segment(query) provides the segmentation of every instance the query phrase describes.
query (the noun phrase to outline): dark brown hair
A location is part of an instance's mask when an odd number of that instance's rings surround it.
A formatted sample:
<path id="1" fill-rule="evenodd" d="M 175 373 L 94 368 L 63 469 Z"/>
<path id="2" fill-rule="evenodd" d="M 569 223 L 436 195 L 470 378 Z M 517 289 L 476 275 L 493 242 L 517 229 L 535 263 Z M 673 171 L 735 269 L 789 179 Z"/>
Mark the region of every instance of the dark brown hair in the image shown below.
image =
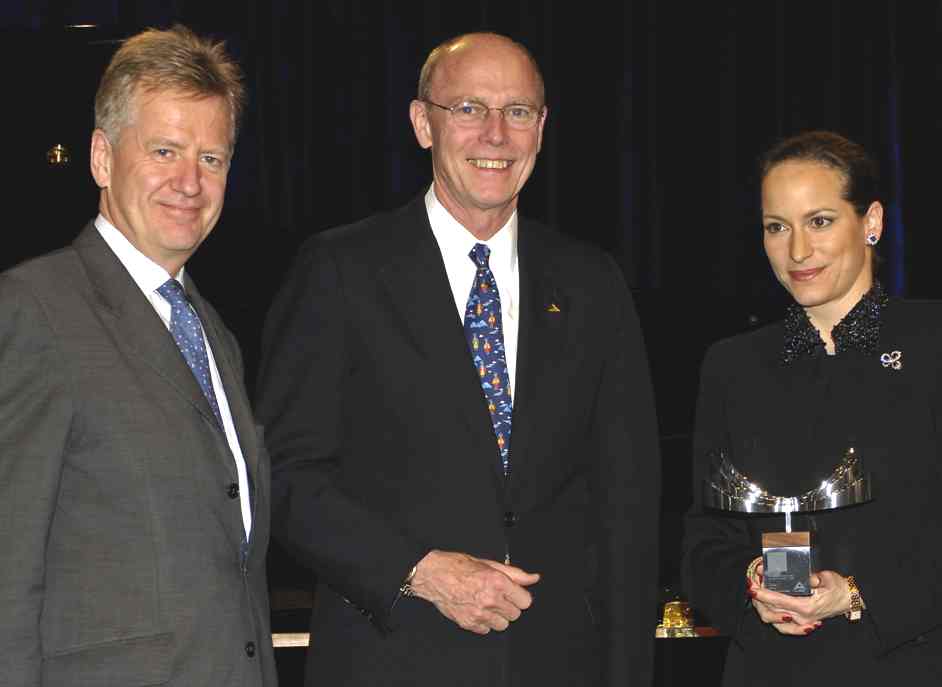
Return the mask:
<path id="1" fill-rule="evenodd" d="M 859 216 L 863 216 L 874 201 L 879 200 L 878 193 L 879 182 L 877 165 L 862 146 L 838 134 L 827 131 L 809 131 L 783 140 L 775 144 L 759 158 L 760 182 L 764 180 L 771 170 L 780 163 L 794 160 L 816 162 L 831 168 L 840 174 L 844 182 L 842 197 L 852 205 Z"/>

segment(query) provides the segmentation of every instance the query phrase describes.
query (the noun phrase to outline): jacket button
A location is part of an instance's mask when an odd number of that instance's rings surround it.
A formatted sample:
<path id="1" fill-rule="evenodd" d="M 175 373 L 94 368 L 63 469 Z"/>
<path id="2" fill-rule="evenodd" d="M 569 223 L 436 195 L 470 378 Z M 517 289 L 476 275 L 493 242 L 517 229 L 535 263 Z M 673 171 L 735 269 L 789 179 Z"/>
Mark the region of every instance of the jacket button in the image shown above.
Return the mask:
<path id="1" fill-rule="evenodd" d="M 510 528 L 514 526 L 517 521 L 518 517 L 516 513 L 512 511 L 504 512 L 503 522 L 505 527 Z"/>
<path id="2" fill-rule="evenodd" d="M 251 658 L 255 656 L 256 648 L 254 642 L 251 641 L 246 643 L 245 648 L 245 652 L 248 657 Z"/>
<path id="3" fill-rule="evenodd" d="M 227 493 L 230 499 L 235 499 L 239 497 L 239 487 L 237 481 L 229 484 L 227 491 Z"/>

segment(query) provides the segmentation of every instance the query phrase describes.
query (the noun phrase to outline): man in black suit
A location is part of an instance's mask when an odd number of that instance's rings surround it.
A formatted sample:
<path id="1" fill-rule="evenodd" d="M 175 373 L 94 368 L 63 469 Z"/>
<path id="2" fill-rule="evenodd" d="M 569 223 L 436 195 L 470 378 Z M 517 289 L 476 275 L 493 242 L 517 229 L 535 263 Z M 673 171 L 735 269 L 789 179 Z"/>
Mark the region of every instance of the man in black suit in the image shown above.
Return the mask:
<path id="1" fill-rule="evenodd" d="M 259 411 L 268 427 L 273 460 L 273 516 L 277 535 L 321 580 L 313 613 L 307 684 L 381 685 L 636 685 L 650 682 L 655 604 L 659 462 L 653 404 L 643 345 L 633 305 L 618 268 L 607 255 L 517 216 L 517 197 L 534 167 L 547 115 L 541 74 L 528 50 L 501 35 L 471 33 L 436 47 L 424 65 L 410 115 L 418 143 L 432 152 L 434 182 L 426 194 L 398 211 L 321 234 L 308 241 L 271 311 L 265 330 Z"/>

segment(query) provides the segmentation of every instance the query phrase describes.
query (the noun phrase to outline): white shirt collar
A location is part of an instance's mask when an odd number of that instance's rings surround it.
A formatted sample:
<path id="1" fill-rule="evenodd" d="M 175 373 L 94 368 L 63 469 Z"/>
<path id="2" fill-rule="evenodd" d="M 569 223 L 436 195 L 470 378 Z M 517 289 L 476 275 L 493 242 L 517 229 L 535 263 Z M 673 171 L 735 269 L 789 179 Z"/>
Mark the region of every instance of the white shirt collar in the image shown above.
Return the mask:
<path id="1" fill-rule="evenodd" d="M 96 218 L 94 223 L 100 234 L 145 295 L 149 295 L 167 281 L 170 277 L 167 271 L 141 252 L 115 227 L 100 213 Z M 184 267 L 175 276 L 179 282 L 185 285 Z"/>
<path id="2" fill-rule="evenodd" d="M 433 182 L 425 196 L 425 202 L 431 226 L 446 264 L 459 255 L 466 261 L 472 263 L 469 254 L 476 243 L 483 243 L 491 249 L 490 266 L 495 275 L 515 273 L 517 264 L 517 249 L 518 215 L 516 209 L 506 223 L 489 240 L 483 241 L 478 239 L 449 213 L 436 196 Z"/>

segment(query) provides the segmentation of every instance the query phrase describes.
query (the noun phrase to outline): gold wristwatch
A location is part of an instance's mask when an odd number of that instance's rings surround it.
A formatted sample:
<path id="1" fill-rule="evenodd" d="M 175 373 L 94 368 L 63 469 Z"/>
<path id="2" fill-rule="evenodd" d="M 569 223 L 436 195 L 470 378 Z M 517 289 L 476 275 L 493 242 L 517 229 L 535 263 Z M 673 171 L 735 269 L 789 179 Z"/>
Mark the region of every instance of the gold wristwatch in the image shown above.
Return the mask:
<path id="1" fill-rule="evenodd" d="M 416 595 L 411 583 L 417 571 L 417 565 L 411 569 L 409 574 L 405 579 L 400 587 L 399 594 L 403 597 L 411 598 L 416 596 Z"/>
<path id="2" fill-rule="evenodd" d="M 863 610 L 865 606 L 861 597 L 859 589 L 853 576 L 848 576 L 846 579 L 850 594 L 850 609 L 843 615 L 851 622 L 856 622 L 860 620 Z"/>

